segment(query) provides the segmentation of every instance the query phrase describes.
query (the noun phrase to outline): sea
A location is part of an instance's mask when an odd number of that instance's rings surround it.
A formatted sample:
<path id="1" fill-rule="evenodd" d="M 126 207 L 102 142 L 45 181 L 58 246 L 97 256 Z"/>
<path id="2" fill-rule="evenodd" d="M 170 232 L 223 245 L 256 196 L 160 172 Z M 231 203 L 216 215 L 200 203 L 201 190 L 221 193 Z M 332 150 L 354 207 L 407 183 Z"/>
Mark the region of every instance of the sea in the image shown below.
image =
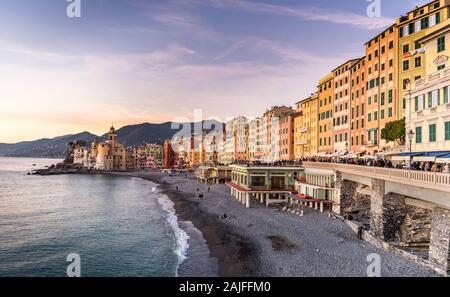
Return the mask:
<path id="1" fill-rule="evenodd" d="M 75 272 L 84 277 L 118 277 L 122 276 L 135 277 L 216 276 L 218 268 L 215 261 L 209 256 L 209 250 L 201 233 L 189 222 L 180 222 L 175 213 L 171 200 L 161 192 L 156 184 L 139 178 L 98 175 L 64 175 L 46 176 L 28 175 L 33 169 L 44 168 L 60 161 L 52 159 L 12 158 L 0 157 L 0 276 L 41 277 L 63 277 Z"/>

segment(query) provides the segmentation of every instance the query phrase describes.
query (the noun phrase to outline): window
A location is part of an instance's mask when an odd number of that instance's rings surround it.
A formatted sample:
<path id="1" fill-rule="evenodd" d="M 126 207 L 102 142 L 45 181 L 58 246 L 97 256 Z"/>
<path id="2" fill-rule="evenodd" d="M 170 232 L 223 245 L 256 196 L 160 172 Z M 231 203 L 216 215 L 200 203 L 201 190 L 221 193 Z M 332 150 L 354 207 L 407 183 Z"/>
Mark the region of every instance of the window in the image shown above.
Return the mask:
<path id="1" fill-rule="evenodd" d="M 437 51 L 440 52 L 441 52 L 445 50 L 445 36 L 441 36 L 443 37 L 438 38 L 437 43 Z"/>
<path id="2" fill-rule="evenodd" d="M 385 102 L 385 94 L 383 91 L 381 94 L 381 98 L 380 105 L 383 106 L 384 106 Z"/>
<path id="3" fill-rule="evenodd" d="M 428 17 L 421 19 L 421 29 L 423 30 L 428 28 L 429 26 L 429 21 Z"/>
<path id="4" fill-rule="evenodd" d="M 380 118 L 383 119 L 384 119 L 385 115 L 385 113 L 384 109 L 382 110 L 381 111 Z"/>
<path id="5" fill-rule="evenodd" d="M 393 115 L 392 107 L 389 107 L 388 110 L 388 117 L 392 117 Z"/>
<path id="6" fill-rule="evenodd" d="M 405 44 L 407 45 L 403 45 L 403 53 L 405 53 L 409 52 L 409 44 Z"/>
<path id="7" fill-rule="evenodd" d="M 416 68 L 421 67 L 421 57 L 416 57 L 415 60 L 415 66 Z"/>
<path id="8" fill-rule="evenodd" d="M 445 64 L 444 64 L 437 66 L 437 70 L 439 71 L 445 69 Z"/>
<path id="9" fill-rule="evenodd" d="M 450 139 L 450 121 L 446 122 L 445 123 L 445 141 L 449 141 Z"/>
<path id="10" fill-rule="evenodd" d="M 429 126 L 429 142 L 436 142 L 436 124 L 432 124 L 430 125 Z"/>
<path id="11" fill-rule="evenodd" d="M 388 102 L 389 104 L 393 102 L 393 90 L 389 90 L 388 93 Z"/>
<path id="12" fill-rule="evenodd" d="M 421 44 L 420 43 L 416 41 L 415 44 L 415 48 L 416 50 L 421 48 Z"/>
<path id="13" fill-rule="evenodd" d="M 415 136 L 416 134 L 416 143 L 418 144 L 422 143 L 422 127 L 416 127 L 415 131 L 416 130 Z"/>
<path id="14" fill-rule="evenodd" d="M 410 23 L 408 26 L 408 28 L 409 34 L 413 34 L 415 29 L 415 25 L 414 23 Z"/>
<path id="15" fill-rule="evenodd" d="M 405 61 L 403 61 L 403 70 L 405 71 L 409 70 L 409 61 L 407 60 Z"/>

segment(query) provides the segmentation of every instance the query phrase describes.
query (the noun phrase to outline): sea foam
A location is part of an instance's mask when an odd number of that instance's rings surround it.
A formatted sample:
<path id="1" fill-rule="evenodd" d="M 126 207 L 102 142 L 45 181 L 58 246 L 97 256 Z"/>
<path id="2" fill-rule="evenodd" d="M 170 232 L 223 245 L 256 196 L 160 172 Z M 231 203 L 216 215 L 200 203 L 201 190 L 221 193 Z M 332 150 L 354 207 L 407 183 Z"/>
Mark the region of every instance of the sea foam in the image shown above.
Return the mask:
<path id="1" fill-rule="evenodd" d="M 158 198 L 158 202 L 162 208 L 167 214 L 167 218 L 168 222 L 172 229 L 175 237 L 175 245 L 174 252 L 178 258 L 178 263 L 177 267 L 176 276 L 178 276 L 178 269 L 183 262 L 183 261 L 187 259 L 187 254 L 189 246 L 188 241 L 190 237 L 185 231 L 181 229 L 178 223 L 178 219 L 175 213 L 174 204 L 166 195 L 162 195 Z"/>

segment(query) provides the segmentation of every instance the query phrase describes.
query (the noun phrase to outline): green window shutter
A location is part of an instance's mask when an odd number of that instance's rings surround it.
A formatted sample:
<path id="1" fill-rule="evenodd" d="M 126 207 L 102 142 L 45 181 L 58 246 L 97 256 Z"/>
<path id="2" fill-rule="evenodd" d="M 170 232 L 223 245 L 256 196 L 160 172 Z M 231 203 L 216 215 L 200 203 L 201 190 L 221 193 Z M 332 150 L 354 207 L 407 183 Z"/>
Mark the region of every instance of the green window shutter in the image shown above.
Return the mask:
<path id="1" fill-rule="evenodd" d="M 437 51 L 440 52 L 444 51 L 445 49 L 445 36 L 443 36 L 437 39 L 439 40 L 437 41 L 438 43 Z"/>
<path id="2" fill-rule="evenodd" d="M 418 109 L 418 105 L 419 101 L 417 95 L 415 98 L 415 110 L 417 113 Z"/>
<path id="3" fill-rule="evenodd" d="M 450 121 L 449 121 L 445 123 L 445 141 L 449 141 L 450 139 Z"/>
<path id="4" fill-rule="evenodd" d="M 428 106 L 429 108 L 432 107 L 432 92 L 429 92 L 428 95 Z"/>
<path id="5" fill-rule="evenodd" d="M 439 89 L 437 91 L 437 101 L 438 107 L 440 104 L 440 93 L 441 93 Z"/>
<path id="6" fill-rule="evenodd" d="M 422 127 L 416 127 L 416 143 L 419 144 L 422 142 Z"/>
<path id="7" fill-rule="evenodd" d="M 433 125 L 429 125 L 429 142 L 435 142 L 436 140 L 436 124 L 431 124 Z"/>
<path id="8" fill-rule="evenodd" d="M 449 87 L 447 86 L 448 87 L 444 87 L 444 104 L 449 103 L 448 97 L 449 93 Z"/>

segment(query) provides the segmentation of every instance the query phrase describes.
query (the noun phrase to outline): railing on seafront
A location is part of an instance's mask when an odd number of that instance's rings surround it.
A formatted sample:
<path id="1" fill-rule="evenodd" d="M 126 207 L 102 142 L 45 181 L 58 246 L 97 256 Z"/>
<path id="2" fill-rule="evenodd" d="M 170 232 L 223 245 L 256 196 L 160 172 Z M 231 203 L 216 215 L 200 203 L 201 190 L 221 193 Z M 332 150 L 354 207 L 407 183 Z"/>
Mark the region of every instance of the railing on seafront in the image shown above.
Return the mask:
<path id="1" fill-rule="evenodd" d="M 375 167 L 355 165 L 334 163 L 304 162 L 303 165 L 305 168 L 309 168 L 330 170 L 334 170 L 346 173 L 354 174 L 376 178 L 386 180 L 393 180 L 396 182 L 407 184 L 413 184 L 418 186 L 425 185 L 430 189 L 434 186 L 443 187 L 450 191 L 450 174 L 443 173 L 429 172 L 409 170 L 389 168 Z"/>

